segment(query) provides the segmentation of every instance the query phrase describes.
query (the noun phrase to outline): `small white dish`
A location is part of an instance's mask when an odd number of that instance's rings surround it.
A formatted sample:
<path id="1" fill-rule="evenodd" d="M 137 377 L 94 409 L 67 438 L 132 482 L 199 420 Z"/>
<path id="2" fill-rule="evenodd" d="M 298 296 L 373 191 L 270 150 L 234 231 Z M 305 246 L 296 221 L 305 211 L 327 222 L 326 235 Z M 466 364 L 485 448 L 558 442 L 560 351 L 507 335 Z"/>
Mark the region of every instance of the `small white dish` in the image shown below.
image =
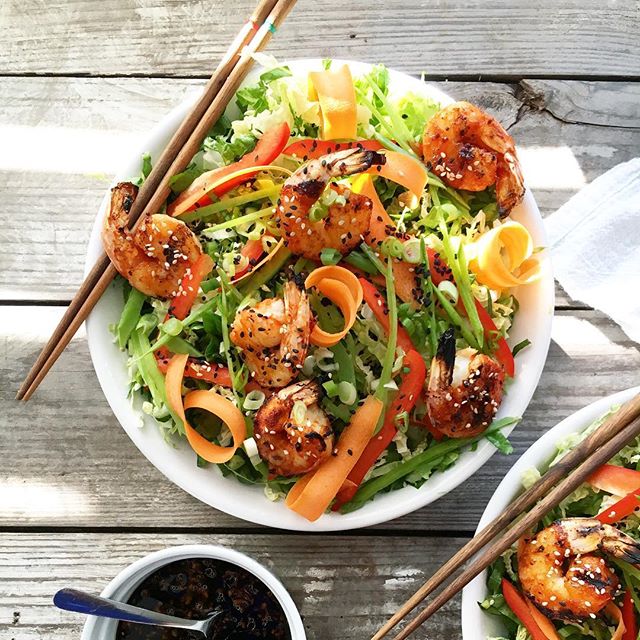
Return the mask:
<path id="1" fill-rule="evenodd" d="M 478 525 L 477 533 L 507 508 L 510 503 L 522 492 L 521 477 L 526 470 L 544 465 L 555 455 L 558 442 L 570 434 L 581 431 L 605 413 L 614 405 L 622 404 L 640 392 L 640 387 L 635 387 L 606 397 L 595 402 L 567 417 L 547 432 L 528 448 L 507 474 L 497 488 L 487 506 Z M 482 640 L 503 635 L 505 631 L 497 618 L 484 612 L 478 604 L 487 597 L 486 583 L 487 575 L 486 569 L 463 589 L 461 609 L 463 640 Z"/>
<path id="2" fill-rule="evenodd" d="M 209 558 L 226 561 L 247 570 L 263 582 L 272 592 L 284 610 L 291 632 L 291 640 L 306 640 L 305 630 L 299 613 L 291 597 L 283 585 L 270 571 L 253 559 L 237 551 L 220 546 L 208 545 L 186 545 L 167 548 L 150 554 L 133 563 L 120 572 L 102 591 L 101 596 L 125 602 L 143 580 L 161 567 L 172 562 L 188 558 Z M 118 621 L 104 618 L 89 616 L 82 632 L 81 640 L 114 640 Z"/>
<path id="3" fill-rule="evenodd" d="M 488 441 L 481 442 L 475 451 L 464 453 L 451 469 L 436 474 L 419 489 L 409 487 L 379 496 L 357 511 L 347 514 L 328 513 L 312 524 L 287 508 L 283 502 L 274 503 L 267 499 L 261 487 L 244 485 L 232 478 L 224 478 L 217 468 L 197 468 L 195 455 L 185 441 L 173 447 L 166 443 L 154 420 L 144 415 L 138 406 L 133 407 L 127 396 L 129 382 L 126 367 L 126 355 L 118 349 L 107 327 L 118 320 L 124 303 L 120 287 L 112 284 L 87 319 L 87 333 L 91 355 L 98 378 L 107 399 L 119 422 L 140 451 L 170 480 L 203 502 L 237 517 L 259 524 L 291 530 L 312 531 L 339 531 L 379 524 L 412 512 L 442 497 L 476 472 L 496 451 Z M 549 347 L 554 306 L 554 286 L 549 256 L 542 253 L 542 278 L 517 292 L 520 310 L 510 336 L 512 346 L 528 337 L 532 344 L 516 357 L 517 376 L 507 392 L 497 417 L 522 416 L 538 383 Z M 196 97 L 192 96 L 171 112 L 151 133 L 143 146 L 131 152 L 113 183 L 139 175 L 142 154 L 147 151 L 157 158 Z M 512 213 L 512 217 L 526 225 L 532 235 L 535 246 L 546 246 L 547 240 L 541 216 L 532 194 L 527 190 L 524 200 Z M 430 97 L 445 105 L 454 100 L 438 89 L 406 74 L 390 70 L 390 91 L 412 92 Z M 100 232 L 109 197 L 107 193 L 96 218 L 89 245 L 85 270 L 89 271 L 102 250 Z M 286 62 L 295 74 L 323 68 L 320 59 Z M 372 69 L 369 64 L 347 61 L 356 77 Z M 254 83 L 261 70 L 256 68 L 244 83 Z"/>

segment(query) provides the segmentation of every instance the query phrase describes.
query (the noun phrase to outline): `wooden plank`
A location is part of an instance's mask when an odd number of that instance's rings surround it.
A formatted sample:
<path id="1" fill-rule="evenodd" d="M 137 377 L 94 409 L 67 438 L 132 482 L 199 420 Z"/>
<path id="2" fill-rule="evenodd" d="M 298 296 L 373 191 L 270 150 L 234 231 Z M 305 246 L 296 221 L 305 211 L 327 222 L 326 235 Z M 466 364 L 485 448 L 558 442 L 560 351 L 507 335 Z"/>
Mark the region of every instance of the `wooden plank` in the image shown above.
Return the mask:
<path id="1" fill-rule="evenodd" d="M 338 57 L 380 62 L 416 74 L 424 72 L 440 77 L 495 75 L 521 78 L 530 75 L 575 76 L 638 76 L 640 58 L 637 43 L 640 38 L 640 21 L 636 3 L 620 3 L 615 0 L 558 3 L 552 0 L 510 2 L 475 0 L 461 4 L 451 0 L 434 3 L 407 3 L 402 0 L 373 4 L 364 0 L 350 2 L 301 0 L 268 50 L 280 57 Z M 2 12 L 3 36 L 0 46 L 0 71 L 4 73 L 52 73 L 105 75 L 156 74 L 171 76 L 209 75 L 229 42 L 253 7 L 253 0 L 234 2 L 196 0 L 187 3 L 176 0 L 153 2 L 146 0 L 52 0 L 43 11 L 39 1 L 3 2 Z"/>
<path id="2" fill-rule="evenodd" d="M 278 575 L 299 608 L 309 640 L 325 640 L 341 638 L 368 638 L 422 583 L 440 565 L 465 541 L 461 538 L 422 538 L 416 540 L 399 537 L 364 537 L 281 535 L 216 535 L 156 533 L 152 534 L 24 534 L 0 534 L 0 636 L 8 639 L 33 640 L 50 637 L 60 640 L 78 640 L 84 620 L 83 616 L 60 611 L 51 604 L 52 595 L 61 587 L 72 586 L 95 593 L 100 591 L 119 571 L 135 560 L 151 552 L 170 546 L 185 544 L 211 544 L 231 547 L 254 557 Z M 450 603 L 422 629 L 413 636 L 418 640 L 435 637 L 460 640 L 459 598 Z"/>
<path id="3" fill-rule="evenodd" d="M 2 307 L 0 327 L 0 399 L 4 411 L 3 452 L 6 463 L 0 470 L 0 526 L 79 527 L 191 527 L 219 530 L 230 527 L 253 527 L 201 504 L 170 483 L 135 449 L 112 415 L 93 372 L 84 335 L 73 341 L 29 404 L 14 402 L 15 391 L 62 311 L 58 307 Z M 516 452 L 513 456 L 497 455 L 467 482 L 440 501 L 417 512 L 381 526 L 379 530 L 406 531 L 472 531 L 495 487 L 520 453 L 556 422 L 593 400 L 637 384 L 640 352 L 613 322 L 592 311 L 559 312 L 554 324 L 552 345 L 540 385 L 526 414 L 512 437 Z"/>
<path id="4" fill-rule="evenodd" d="M 4 204 L 0 219 L 0 300 L 69 300 L 80 282 L 89 231 L 96 211 L 122 155 L 137 147 L 144 136 L 189 91 L 196 91 L 202 82 L 190 80 L 57 78 L 1 78 L 0 92 L 3 96 L 0 130 L 15 142 L 0 149 L 0 182 L 3 186 Z M 640 142 L 640 110 L 634 101 L 638 88 L 631 83 L 616 83 L 616 100 L 611 100 L 611 83 L 528 82 L 519 86 L 497 83 L 441 83 L 437 84 L 456 98 L 472 100 L 492 112 L 512 131 L 522 151 L 523 160 L 532 177 L 532 187 L 544 214 L 555 210 L 584 184 L 614 165 L 635 156 Z M 575 305 L 558 289 L 557 305 Z M 568 124 L 559 118 L 579 120 L 580 124 Z M 608 117 L 614 128 L 600 126 Z"/>

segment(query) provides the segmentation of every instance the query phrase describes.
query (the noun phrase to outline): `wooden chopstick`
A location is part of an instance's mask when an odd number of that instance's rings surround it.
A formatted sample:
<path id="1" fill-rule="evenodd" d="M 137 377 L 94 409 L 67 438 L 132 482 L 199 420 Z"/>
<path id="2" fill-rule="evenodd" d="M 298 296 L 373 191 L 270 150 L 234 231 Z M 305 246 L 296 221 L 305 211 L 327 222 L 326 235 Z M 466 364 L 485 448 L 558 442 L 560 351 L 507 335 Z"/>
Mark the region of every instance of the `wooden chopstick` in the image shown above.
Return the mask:
<path id="1" fill-rule="evenodd" d="M 640 394 L 627 402 L 603 424 L 548 471 L 539 481 L 513 501 L 503 513 L 491 522 L 445 564 L 372 636 L 372 640 L 378 640 L 384 637 L 419 604 L 467 561 L 486 546 L 480 555 L 395 636 L 393 640 L 402 640 L 407 637 L 445 603 L 458 593 L 463 587 L 496 559 L 549 511 L 587 479 L 589 475 L 615 455 L 618 451 L 640 434 Z M 486 547 L 491 540 L 517 518 L 524 514 L 523 518 L 502 536 Z M 528 514 L 525 510 L 535 504 Z"/>
<path id="2" fill-rule="evenodd" d="M 129 214 L 130 228 L 146 213 L 158 210 L 169 194 L 169 181 L 172 176 L 186 168 L 207 133 L 223 112 L 252 63 L 251 54 L 267 45 L 272 34 L 282 22 L 293 7 L 295 0 L 261 0 L 249 20 L 241 29 L 208 83 L 201 97 L 173 136 L 142 186 Z M 83 282 L 49 340 L 45 345 L 18 391 L 16 398 L 27 402 L 117 273 L 103 252 Z"/>

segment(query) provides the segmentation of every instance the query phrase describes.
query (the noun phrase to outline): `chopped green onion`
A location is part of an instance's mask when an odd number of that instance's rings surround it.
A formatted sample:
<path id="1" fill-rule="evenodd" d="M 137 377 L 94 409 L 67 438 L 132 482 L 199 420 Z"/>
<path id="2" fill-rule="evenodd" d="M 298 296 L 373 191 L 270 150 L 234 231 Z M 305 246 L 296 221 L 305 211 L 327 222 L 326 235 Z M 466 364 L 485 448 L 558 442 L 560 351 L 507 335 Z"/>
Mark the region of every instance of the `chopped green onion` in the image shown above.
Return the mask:
<path id="1" fill-rule="evenodd" d="M 172 317 L 160 325 L 160 329 L 166 334 L 170 336 L 177 336 L 182 332 L 183 328 L 183 323 L 178 318 Z"/>
<path id="2" fill-rule="evenodd" d="M 357 392 L 355 386 L 349 382 L 343 381 L 338 384 L 338 396 L 341 402 L 345 404 L 350 405 L 356 401 L 357 397 Z"/>
<path id="3" fill-rule="evenodd" d="M 334 381 L 330 380 L 323 383 L 323 387 L 328 397 L 331 398 L 337 397 L 339 393 L 338 386 Z"/>
<path id="4" fill-rule="evenodd" d="M 439 283 L 438 288 L 447 298 L 452 305 L 454 305 L 457 303 L 459 294 L 457 288 L 453 282 L 446 280 L 444 280 Z"/>
<path id="5" fill-rule="evenodd" d="M 419 264 L 421 261 L 421 242 L 424 240 L 417 238 L 411 238 L 403 243 L 403 251 L 402 256 L 403 260 L 412 264 Z"/>
<path id="6" fill-rule="evenodd" d="M 337 370 L 337 366 L 334 362 L 334 356 L 333 352 L 328 349 L 321 347 L 316 350 L 315 355 L 316 361 L 316 365 L 320 370 L 324 372 L 329 372 Z"/>
<path id="7" fill-rule="evenodd" d="M 255 411 L 259 409 L 263 404 L 265 400 L 266 396 L 262 391 L 254 389 L 248 393 L 245 399 L 243 404 L 243 408 L 250 411 Z"/>
<path id="8" fill-rule="evenodd" d="M 302 369 L 302 372 L 305 376 L 310 377 L 312 376 L 316 361 L 315 357 L 312 355 L 310 355 L 305 358 Z"/>
<path id="9" fill-rule="evenodd" d="M 262 462 L 255 439 L 252 437 L 246 439 L 243 443 L 243 447 L 252 465 L 255 467 Z"/>
<path id="10" fill-rule="evenodd" d="M 303 401 L 298 400 L 294 402 L 291 414 L 294 421 L 298 424 L 302 424 L 305 420 L 307 411 L 307 407 Z"/>
<path id="11" fill-rule="evenodd" d="M 321 252 L 320 257 L 322 264 L 326 266 L 335 265 L 341 260 L 342 254 L 337 250 L 333 248 L 323 248 Z"/>
<path id="12" fill-rule="evenodd" d="M 403 244 L 399 239 L 391 236 L 384 240 L 381 246 L 381 254 L 386 257 L 398 258 L 403 256 L 404 249 Z"/>

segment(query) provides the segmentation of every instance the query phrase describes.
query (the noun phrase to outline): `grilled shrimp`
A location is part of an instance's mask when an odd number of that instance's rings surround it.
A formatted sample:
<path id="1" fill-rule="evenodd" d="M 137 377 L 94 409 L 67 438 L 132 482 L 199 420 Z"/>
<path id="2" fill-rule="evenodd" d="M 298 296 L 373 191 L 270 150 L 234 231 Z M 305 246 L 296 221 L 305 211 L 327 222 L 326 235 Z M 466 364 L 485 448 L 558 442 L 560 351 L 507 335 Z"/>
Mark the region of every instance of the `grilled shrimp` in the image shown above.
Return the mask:
<path id="1" fill-rule="evenodd" d="M 534 535 L 520 540 L 518 551 L 518 571 L 521 584 L 526 594 L 541 610 L 554 619 L 576 621 L 588 617 L 593 617 L 611 601 L 619 586 L 618 578 L 602 557 L 593 554 L 599 551 L 634 564 L 640 563 L 640 544 L 611 525 L 600 523 L 596 518 L 571 518 L 558 521 Z"/>
<path id="2" fill-rule="evenodd" d="M 146 295 L 166 299 L 179 294 L 182 280 L 188 274 L 191 267 L 202 254 L 202 248 L 197 238 L 184 222 L 166 215 L 159 214 L 149 215 L 138 224 L 134 230 L 128 229 L 128 215 L 139 189 L 131 183 L 119 183 L 112 191 L 110 207 L 103 226 L 102 237 L 104 248 L 111 261 L 119 273 L 129 281 L 131 285 Z"/>
<path id="3" fill-rule="evenodd" d="M 440 338 L 437 354 L 432 360 L 427 395 L 427 407 L 430 420 L 433 426 L 445 435 L 454 438 L 475 436 L 483 432 L 491 422 L 502 400 L 504 380 L 504 369 L 498 362 L 486 355 L 469 348 L 456 352 L 454 332 L 449 328 Z"/>
<path id="4" fill-rule="evenodd" d="M 524 197 L 525 187 L 513 140 L 497 120 L 474 105 L 460 101 L 444 107 L 426 124 L 423 136 L 423 155 L 427 166 L 452 188 L 474 191 L 481 191 L 492 185 L 496 187 L 496 196 L 501 215 L 506 215 Z"/>
<path id="5" fill-rule="evenodd" d="M 326 414 L 318 405 L 320 391 L 318 383 L 311 381 L 297 383 L 280 390 L 269 398 L 256 414 L 254 422 L 254 434 L 260 457 L 267 462 L 271 473 L 284 476 L 291 476 L 305 473 L 314 469 L 332 453 L 334 436 L 330 422 Z M 304 410 L 294 410 L 295 403 L 302 403 Z"/>
<path id="6" fill-rule="evenodd" d="M 312 317 L 307 294 L 292 281 L 285 283 L 283 298 L 271 298 L 263 300 L 253 307 L 241 310 L 236 315 L 230 335 L 231 341 L 242 350 L 244 359 L 251 373 L 253 380 L 264 387 L 284 387 L 297 377 L 308 351 Z"/>
<path id="7" fill-rule="evenodd" d="M 282 229 L 285 243 L 292 253 L 317 261 L 323 248 L 334 248 L 344 255 L 356 247 L 361 241 L 361 236 L 368 231 L 372 206 L 371 201 L 365 196 L 353 193 L 343 185 L 331 185 L 331 189 L 344 199 L 344 204 L 337 202 L 329 205 L 326 217 L 317 222 L 312 222 L 309 216 L 311 208 L 320 198 L 331 179 L 355 174 L 385 163 L 385 156 L 375 151 L 359 149 L 350 149 L 332 153 L 310 161 L 298 169 L 284 184 L 276 211 L 277 225 Z"/>

